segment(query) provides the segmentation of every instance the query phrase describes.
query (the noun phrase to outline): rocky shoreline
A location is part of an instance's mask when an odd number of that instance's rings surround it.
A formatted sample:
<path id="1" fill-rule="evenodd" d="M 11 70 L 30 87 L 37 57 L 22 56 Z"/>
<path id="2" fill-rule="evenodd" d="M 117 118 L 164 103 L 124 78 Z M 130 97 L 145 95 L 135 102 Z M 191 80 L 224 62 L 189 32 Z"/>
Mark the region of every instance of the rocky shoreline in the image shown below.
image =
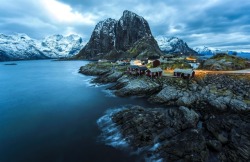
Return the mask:
<path id="1" fill-rule="evenodd" d="M 117 67 L 104 65 L 96 63 L 92 63 L 80 68 L 79 72 L 86 75 L 94 75 L 98 77 L 92 81 L 100 84 L 107 83 L 114 83 L 109 89 L 113 90 L 115 95 L 123 97 L 130 96 L 144 96 L 148 101 L 161 104 L 160 108 L 145 108 L 137 106 L 132 106 L 116 112 L 109 116 L 113 126 L 121 133 L 121 140 L 125 140 L 128 146 L 135 150 L 139 150 L 150 161 L 226 161 L 250 161 L 250 102 L 250 82 L 247 77 L 241 76 L 234 76 L 222 74 L 218 75 L 212 74 L 208 74 L 204 76 L 198 76 L 189 81 L 178 78 L 165 77 L 156 79 L 152 79 L 145 76 L 136 77 L 127 75 L 124 71 L 124 67 Z M 110 126 L 106 124 L 105 129 Z M 169 108 L 170 105 L 176 108 Z"/>

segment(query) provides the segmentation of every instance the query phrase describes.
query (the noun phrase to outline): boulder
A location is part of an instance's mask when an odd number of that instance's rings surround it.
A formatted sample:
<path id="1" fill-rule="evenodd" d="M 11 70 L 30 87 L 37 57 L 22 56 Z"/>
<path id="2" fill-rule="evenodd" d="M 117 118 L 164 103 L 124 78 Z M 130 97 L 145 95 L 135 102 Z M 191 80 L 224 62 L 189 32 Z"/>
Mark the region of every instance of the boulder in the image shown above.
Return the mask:
<path id="1" fill-rule="evenodd" d="M 161 87 L 160 84 L 157 83 L 146 76 L 142 76 L 140 77 L 132 78 L 124 84 L 124 80 L 123 79 L 119 80 L 118 79 L 118 84 L 122 84 L 125 85 L 121 88 L 116 90 L 115 93 L 118 96 L 132 96 L 130 95 L 139 96 L 149 96 L 159 91 Z M 119 81 L 120 81 L 122 82 L 119 83 Z"/>

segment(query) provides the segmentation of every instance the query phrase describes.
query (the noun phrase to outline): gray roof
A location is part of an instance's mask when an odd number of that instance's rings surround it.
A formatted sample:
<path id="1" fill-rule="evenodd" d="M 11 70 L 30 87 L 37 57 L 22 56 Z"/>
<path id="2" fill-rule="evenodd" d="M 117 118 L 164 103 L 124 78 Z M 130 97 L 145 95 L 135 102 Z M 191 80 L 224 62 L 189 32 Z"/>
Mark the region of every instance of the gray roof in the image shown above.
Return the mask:
<path id="1" fill-rule="evenodd" d="M 183 73 L 188 74 L 192 74 L 194 71 L 191 69 L 174 69 L 174 72 Z"/>
<path id="2" fill-rule="evenodd" d="M 141 70 L 147 70 L 147 67 L 145 66 L 139 66 L 138 69 Z"/>
<path id="3" fill-rule="evenodd" d="M 137 65 L 130 65 L 129 67 L 134 69 L 140 67 Z"/>
<path id="4" fill-rule="evenodd" d="M 157 68 L 149 68 L 148 70 L 152 72 L 159 72 L 164 71 L 159 67 L 155 67 Z"/>

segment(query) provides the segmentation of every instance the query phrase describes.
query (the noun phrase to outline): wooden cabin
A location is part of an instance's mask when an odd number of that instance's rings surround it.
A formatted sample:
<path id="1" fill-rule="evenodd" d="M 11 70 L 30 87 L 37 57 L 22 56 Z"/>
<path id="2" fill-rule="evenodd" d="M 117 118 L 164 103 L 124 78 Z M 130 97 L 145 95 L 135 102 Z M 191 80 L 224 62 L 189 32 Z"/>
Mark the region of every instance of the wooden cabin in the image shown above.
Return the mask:
<path id="1" fill-rule="evenodd" d="M 146 71 L 146 75 L 150 77 L 161 77 L 162 75 L 163 70 L 159 67 L 155 68 L 150 68 Z"/>
<path id="2" fill-rule="evenodd" d="M 147 69 L 148 70 L 146 66 L 142 66 L 132 65 L 128 67 L 127 70 L 128 73 L 134 75 L 142 75 L 146 74 Z"/>
<path id="3" fill-rule="evenodd" d="M 184 79 L 188 79 L 193 78 L 195 74 L 194 70 L 190 69 L 175 69 L 174 72 L 174 76 L 183 78 Z"/>
<path id="4" fill-rule="evenodd" d="M 137 69 L 137 74 L 140 75 L 145 75 L 147 70 L 149 69 L 145 66 L 137 66 L 139 67 L 135 69 Z"/>
<path id="5" fill-rule="evenodd" d="M 136 65 L 131 65 L 127 68 L 127 72 L 130 74 L 135 75 L 137 74 L 137 70 L 138 66 Z"/>

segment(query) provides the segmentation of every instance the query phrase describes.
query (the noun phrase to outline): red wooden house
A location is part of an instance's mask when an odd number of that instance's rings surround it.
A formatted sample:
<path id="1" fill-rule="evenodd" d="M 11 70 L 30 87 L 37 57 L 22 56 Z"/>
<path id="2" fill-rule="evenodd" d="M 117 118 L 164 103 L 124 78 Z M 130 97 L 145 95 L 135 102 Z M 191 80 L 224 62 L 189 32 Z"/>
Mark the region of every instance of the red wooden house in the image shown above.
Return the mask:
<path id="1" fill-rule="evenodd" d="M 184 79 L 188 79 L 193 78 L 195 74 L 194 70 L 190 69 L 175 69 L 174 72 L 174 76 L 183 78 Z"/>
<path id="2" fill-rule="evenodd" d="M 139 66 L 135 69 L 137 69 L 137 74 L 140 75 L 145 75 L 145 74 L 148 69 L 146 66 Z"/>
<path id="3" fill-rule="evenodd" d="M 146 73 L 147 67 L 143 66 L 132 65 L 127 68 L 127 72 L 132 75 L 144 75 Z"/>
<path id="4" fill-rule="evenodd" d="M 146 75 L 150 77 L 161 77 L 162 75 L 163 70 L 159 67 L 155 68 L 150 68 L 146 71 Z"/>

